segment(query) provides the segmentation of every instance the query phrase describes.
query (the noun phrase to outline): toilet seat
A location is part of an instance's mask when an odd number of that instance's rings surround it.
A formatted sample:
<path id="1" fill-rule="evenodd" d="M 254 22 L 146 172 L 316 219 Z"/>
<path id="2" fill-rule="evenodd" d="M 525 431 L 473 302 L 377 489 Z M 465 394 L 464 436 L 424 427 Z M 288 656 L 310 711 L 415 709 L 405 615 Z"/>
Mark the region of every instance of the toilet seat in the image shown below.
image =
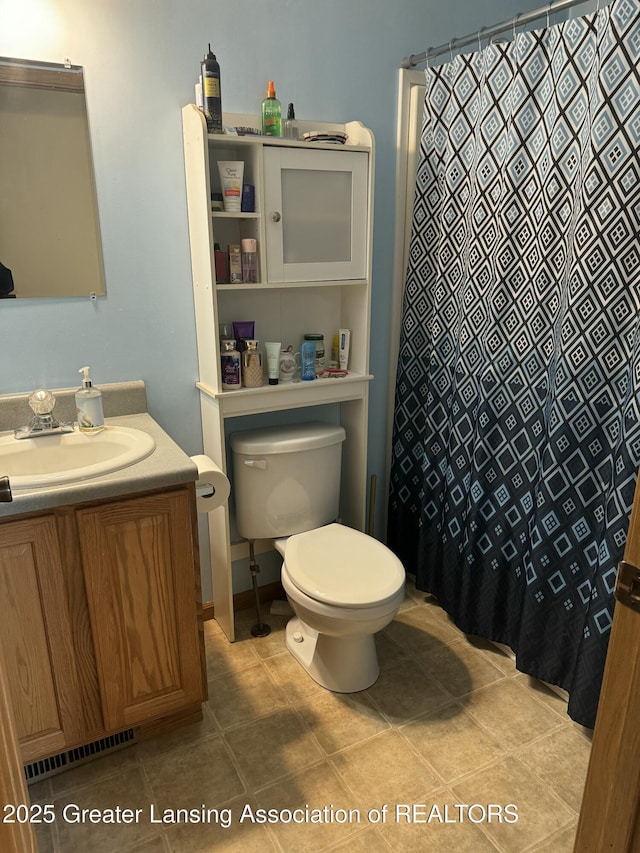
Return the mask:
<path id="1" fill-rule="evenodd" d="M 368 608 L 386 603 L 395 597 L 404 584 L 405 576 L 404 568 L 399 560 L 387 547 L 370 536 L 339 524 L 335 523 L 291 536 L 286 542 L 285 565 L 289 579 L 301 592 L 315 600 L 329 605 L 352 608 Z"/>

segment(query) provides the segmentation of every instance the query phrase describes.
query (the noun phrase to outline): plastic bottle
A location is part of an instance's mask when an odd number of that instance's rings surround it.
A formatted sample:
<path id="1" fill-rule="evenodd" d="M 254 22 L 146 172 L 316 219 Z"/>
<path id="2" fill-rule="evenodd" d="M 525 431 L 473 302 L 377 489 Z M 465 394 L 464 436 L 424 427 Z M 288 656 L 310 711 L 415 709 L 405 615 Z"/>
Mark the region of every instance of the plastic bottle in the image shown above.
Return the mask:
<path id="1" fill-rule="evenodd" d="M 335 369 L 339 368 L 339 351 L 340 345 L 339 340 L 340 340 L 338 332 L 333 336 L 331 354 L 331 359 L 329 363 L 329 367 Z"/>
<path id="2" fill-rule="evenodd" d="M 301 379 L 305 381 L 316 380 L 316 368 L 315 364 L 316 350 L 316 346 L 314 341 L 304 340 L 300 348 L 301 356 Z"/>
<path id="3" fill-rule="evenodd" d="M 78 427 L 80 431 L 86 434 L 94 434 L 104 429 L 104 420 L 102 394 L 99 389 L 93 387 L 89 374 L 90 367 L 86 366 L 77 371 L 83 374 L 82 386 L 75 394 Z"/>
<path id="4" fill-rule="evenodd" d="M 257 241 L 252 238 L 243 238 L 241 242 L 242 279 L 244 283 L 257 283 L 258 279 L 257 270 Z"/>
<path id="5" fill-rule="evenodd" d="M 216 283 L 225 283 L 229 281 L 228 258 L 228 253 L 221 250 L 219 243 L 214 243 L 214 258 L 216 279 Z"/>
<path id="6" fill-rule="evenodd" d="M 242 381 L 244 387 L 260 387 L 263 383 L 262 355 L 258 350 L 259 341 L 249 338 L 246 342 L 247 349 L 242 354 Z"/>
<path id="7" fill-rule="evenodd" d="M 228 248 L 229 252 L 229 283 L 240 283 L 243 281 L 242 270 L 241 246 L 237 244 L 230 244 Z"/>
<path id="8" fill-rule="evenodd" d="M 236 340 L 222 340 L 221 345 L 222 352 L 221 357 L 222 390 L 236 390 L 241 388 L 241 366 L 240 353 L 236 348 Z"/>
<path id="9" fill-rule="evenodd" d="M 322 333 L 306 333 L 304 336 L 304 340 L 314 342 L 315 346 L 315 359 L 316 377 L 325 367 L 325 350 L 324 337 Z"/>
<path id="10" fill-rule="evenodd" d="M 204 114 L 206 119 L 208 132 L 213 133 L 223 133 L 221 96 L 220 73 L 220 67 L 215 55 L 211 51 L 211 47 L 209 43 L 209 49 L 203 60 L 201 67 Z"/>
<path id="11" fill-rule="evenodd" d="M 264 135 L 276 137 L 281 137 L 282 131 L 281 103 L 276 97 L 275 85 L 273 81 L 269 81 L 268 84 L 266 96 L 262 103 L 262 131 Z"/>
<path id="12" fill-rule="evenodd" d="M 287 114 L 287 117 L 284 123 L 283 136 L 288 139 L 295 140 L 299 139 L 298 125 L 295 118 L 294 104 L 289 102 Z"/>

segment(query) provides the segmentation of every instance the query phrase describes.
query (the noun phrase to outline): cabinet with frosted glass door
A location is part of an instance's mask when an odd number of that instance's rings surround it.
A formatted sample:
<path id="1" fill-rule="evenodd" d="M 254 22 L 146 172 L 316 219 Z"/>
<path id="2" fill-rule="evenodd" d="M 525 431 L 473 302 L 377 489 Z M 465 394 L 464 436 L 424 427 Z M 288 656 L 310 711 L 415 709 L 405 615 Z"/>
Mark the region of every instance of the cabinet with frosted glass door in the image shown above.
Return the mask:
<path id="1" fill-rule="evenodd" d="M 368 153 L 339 150 L 305 150 L 277 147 L 264 147 L 264 164 L 265 230 L 267 242 L 267 277 L 270 283 L 363 280 L 367 274 L 367 203 Z"/>

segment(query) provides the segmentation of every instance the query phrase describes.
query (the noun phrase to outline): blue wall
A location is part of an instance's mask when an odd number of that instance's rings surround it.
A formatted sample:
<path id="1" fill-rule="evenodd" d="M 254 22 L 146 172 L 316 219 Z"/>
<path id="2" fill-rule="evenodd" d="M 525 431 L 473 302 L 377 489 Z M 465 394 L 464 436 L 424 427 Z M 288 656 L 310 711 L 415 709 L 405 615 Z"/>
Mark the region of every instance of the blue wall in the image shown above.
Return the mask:
<path id="1" fill-rule="evenodd" d="M 95 384 L 142 378 L 147 384 L 150 413 L 189 455 L 201 451 L 196 355 L 181 134 L 181 106 L 193 101 L 200 60 L 210 40 L 221 66 L 223 107 L 228 112 L 258 113 L 268 78 L 275 80 L 281 102 L 294 101 L 298 118 L 332 121 L 360 120 L 374 131 L 377 146 L 371 368 L 376 377 L 371 393 L 369 470 L 383 480 L 389 438 L 385 433 L 389 377 L 388 362 L 395 195 L 395 130 L 397 71 L 402 57 L 543 5 L 539 0 L 396 0 L 179 0 L 0 0 L 0 54 L 84 65 L 108 295 L 94 303 L 87 299 L 4 301 L 0 311 L 0 393 L 77 385 L 79 367 L 90 363 Z"/>

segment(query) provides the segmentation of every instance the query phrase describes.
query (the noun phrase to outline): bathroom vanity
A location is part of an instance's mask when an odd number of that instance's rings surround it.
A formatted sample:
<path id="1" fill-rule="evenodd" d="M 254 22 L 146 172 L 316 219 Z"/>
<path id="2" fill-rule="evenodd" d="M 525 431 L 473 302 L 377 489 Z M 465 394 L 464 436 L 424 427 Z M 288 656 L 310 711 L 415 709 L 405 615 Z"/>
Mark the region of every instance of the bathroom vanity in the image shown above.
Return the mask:
<path id="1" fill-rule="evenodd" d="M 141 413 L 112 419 L 116 423 L 150 431 L 157 447 L 149 457 L 123 470 L 76 484 L 14 494 L 14 502 L 0 505 L 0 599 L 3 603 L 0 642 L 24 763 L 29 763 L 134 727 L 141 739 L 202 716 L 201 704 L 206 698 L 206 687 L 195 504 L 196 467 L 147 414 Z"/>

